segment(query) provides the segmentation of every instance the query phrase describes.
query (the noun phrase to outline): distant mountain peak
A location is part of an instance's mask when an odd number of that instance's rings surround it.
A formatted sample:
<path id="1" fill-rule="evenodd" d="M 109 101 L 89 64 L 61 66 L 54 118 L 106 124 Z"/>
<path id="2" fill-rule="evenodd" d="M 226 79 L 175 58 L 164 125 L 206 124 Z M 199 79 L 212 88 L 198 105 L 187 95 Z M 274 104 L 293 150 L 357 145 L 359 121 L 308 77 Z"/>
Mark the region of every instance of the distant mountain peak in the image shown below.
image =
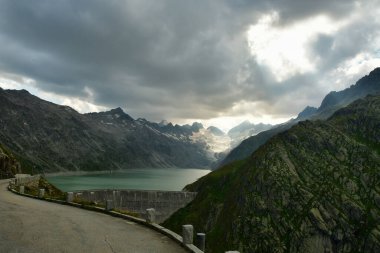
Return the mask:
<path id="1" fill-rule="evenodd" d="M 163 120 L 159 123 L 157 124 L 161 127 L 168 125 L 170 123 L 166 120 Z"/>
<path id="2" fill-rule="evenodd" d="M 203 128 L 203 124 L 198 122 L 193 122 L 192 126 L 196 126 L 200 128 Z"/>
<path id="3" fill-rule="evenodd" d="M 121 114 L 125 114 L 125 112 L 121 109 L 123 108 L 118 107 L 117 108 L 111 109 L 109 112 L 113 114 L 117 114 L 115 113 Z"/>
<path id="4" fill-rule="evenodd" d="M 118 108 L 115 108 L 105 112 L 105 114 L 113 115 L 117 115 L 122 119 L 127 120 L 134 121 L 134 120 L 131 116 L 124 112 L 122 108 L 120 107 L 116 107 Z"/>
<path id="5" fill-rule="evenodd" d="M 255 125 L 250 122 L 251 121 L 246 120 L 242 122 L 236 126 L 230 129 L 228 132 L 229 135 L 236 133 L 239 133 L 244 131 L 248 129 L 250 129 Z"/>
<path id="6" fill-rule="evenodd" d="M 30 95 L 32 94 L 28 91 L 24 89 L 19 90 L 13 89 L 2 89 L 0 86 L 0 91 L 10 92 L 14 94 L 25 95 Z"/>
<path id="7" fill-rule="evenodd" d="M 191 127 L 192 131 L 197 132 L 201 129 L 202 129 L 204 128 L 202 124 L 198 122 L 194 122 Z"/>
<path id="8" fill-rule="evenodd" d="M 207 128 L 208 131 L 217 136 L 222 136 L 226 134 L 221 130 L 218 128 L 214 126 L 211 126 Z"/>
<path id="9" fill-rule="evenodd" d="M 25 89 L 21 89 L 20 91 L 21 93 L 30 94 L 30 92 Z"/>
<path id="10" fill-rule="evenodd" d="M 316 107 L 306 106 L 303 111 L 300 112 L 297 117 L 298 121 L 299 119 L 303 119 L 309 117 L 315 113 L 316 113 L 318 109 Z"/>
<path id="11" fill-rule="evenodd" d="M 254 125 L 248 120 L 246 120 L 242 122 L 237 126 L 243 126 Z"/>

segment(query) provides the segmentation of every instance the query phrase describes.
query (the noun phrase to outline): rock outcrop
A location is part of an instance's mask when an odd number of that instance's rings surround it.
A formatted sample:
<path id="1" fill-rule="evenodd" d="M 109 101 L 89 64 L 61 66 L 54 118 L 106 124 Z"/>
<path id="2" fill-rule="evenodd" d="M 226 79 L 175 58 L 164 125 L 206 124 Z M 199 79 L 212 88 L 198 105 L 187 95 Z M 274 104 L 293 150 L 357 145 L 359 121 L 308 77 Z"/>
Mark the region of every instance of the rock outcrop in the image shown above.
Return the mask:
<path id="1" fill-rule="evenodd" d="M 0 179 L 12 178 L 16 174 L 21 173 L 21 168 L 20 164 L 10 152 L 0 145 Z"/>

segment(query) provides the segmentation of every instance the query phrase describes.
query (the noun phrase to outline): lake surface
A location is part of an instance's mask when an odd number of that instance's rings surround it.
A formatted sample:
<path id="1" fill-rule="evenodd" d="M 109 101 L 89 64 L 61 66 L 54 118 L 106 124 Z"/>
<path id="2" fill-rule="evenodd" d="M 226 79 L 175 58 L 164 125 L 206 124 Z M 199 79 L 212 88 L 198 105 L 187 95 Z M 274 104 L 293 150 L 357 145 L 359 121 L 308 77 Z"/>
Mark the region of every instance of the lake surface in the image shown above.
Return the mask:
<path id="1" fill-rule="evenodd" d="M 114 172 L 112 174 L 108 173 L 77 175 L 69 175 L 47 176 L 47 179 L 53 184 L 63 191 L 87 190 L 94 189 L 128 189 L 151 190 L 157 190 L 178 191 L 183 189 L 188 184 L 194 182 L 199 178 L 209 173 L 211 170 L 193 169 L 174 169 L 170 168 L 168 169 L 132 169 Z"/>

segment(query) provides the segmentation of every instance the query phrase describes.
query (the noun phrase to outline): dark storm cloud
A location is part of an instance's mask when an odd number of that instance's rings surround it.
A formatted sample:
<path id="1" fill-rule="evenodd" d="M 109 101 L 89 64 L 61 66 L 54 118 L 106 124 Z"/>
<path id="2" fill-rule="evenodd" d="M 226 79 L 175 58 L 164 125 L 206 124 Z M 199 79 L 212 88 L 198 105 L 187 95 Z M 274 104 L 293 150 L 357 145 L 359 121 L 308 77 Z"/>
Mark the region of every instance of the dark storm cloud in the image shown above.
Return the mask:
<path id="1" fill-rule="evenodd" d="M 256 23 L 263 13 L 277 11 L 281 17 L 278 25 L 285 26 L 310 16 L 325 14 L 334 19 L 338 19 L 350 14 L 355 8 L 355 1 L 289 1 L 181 1 L 161 0 L 157 1 L 85 0 L 42 0 L 38 1 L 18 0 L 0 0 L 0 71 L 33 78 L 40 89 L 63 95 L 87 98 L 89 88 L 93 93 L 94 103 L 110 107 L 123 106 L 135 117 L 142 116 L 155 120 L 166 118 L 210 118 L 224 112 L 240 101 L 263 101 L 269 104 L 284 97 L 294 95 L 294 92 L 314 82 L 316 73 L 295 76 L 280 84 L 276 82 L 272 74 L 265 66 L 261 66 L 251 58 L 246 41 L 246 32 L 249 26 Z M 339 37 L 320 36 L 314 43 L 313 54 L 328 58 L 320 62 L 332 67 L 356 50 L 349 44 L 335 51 L 329 57 L 327 53 L 334 43 L 343 43 Z M 236 80 L 238 72 L 243 70 L 247 73 L 246 81 L 239 84 Z M 288 108 L 288 112 L 294 113 L 295 108 Z M 367 45 L 369 41 L 364 41 L 363 48 Z"/>
<path id="2" fill-rule="evenodd" d="M 282 21 L 293 22 L 293 21 L 309 17 L 319 13 L 323 13 L 335 18 L 345 16 L 351 12 L 355 5 L 355 1 L 329 0 L 320 0 L 316 1 L 308 0 L 257 0 L 249 1 L 251 0 L 239 0 L 235 1 L 227 1 L 228 5 L 234 9 L 239 10 L 237 11 L 250 14 L 253 12 L 256 14 L 261 14 L 262 12 L 274 10 L 278 11 L 282 17 Z"/>

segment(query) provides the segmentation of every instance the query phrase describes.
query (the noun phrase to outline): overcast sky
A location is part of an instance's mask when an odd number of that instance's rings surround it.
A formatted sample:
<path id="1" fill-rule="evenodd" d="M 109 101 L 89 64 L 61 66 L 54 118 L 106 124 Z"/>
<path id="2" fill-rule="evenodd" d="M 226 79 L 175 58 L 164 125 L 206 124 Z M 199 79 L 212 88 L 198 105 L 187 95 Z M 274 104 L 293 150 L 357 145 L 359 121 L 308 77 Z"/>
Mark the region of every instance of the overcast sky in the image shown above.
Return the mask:
<path id="1" fill-rule="evenodd" d="M 325 95 L 332 90 L 340 90 L 356 82 L 358 78 L 380 65 L 380 0 L 351 1 L 347 0 L 232 0 L 228 1 L 188 0 L 37 0 L 0 0 L 0 87 L 26 90 L 47 100 L 71 106 L 80 112 L 105 110 L 120 106 L 134 118 L 142 117 L 152 121 L 168 120 L 178 124 L 198 120 L 208 125 L 213 124 L 225 130 L 246 119 L 252 122 L 279 123 L 296 115 L 307 105 L 318 106 Z"/>

